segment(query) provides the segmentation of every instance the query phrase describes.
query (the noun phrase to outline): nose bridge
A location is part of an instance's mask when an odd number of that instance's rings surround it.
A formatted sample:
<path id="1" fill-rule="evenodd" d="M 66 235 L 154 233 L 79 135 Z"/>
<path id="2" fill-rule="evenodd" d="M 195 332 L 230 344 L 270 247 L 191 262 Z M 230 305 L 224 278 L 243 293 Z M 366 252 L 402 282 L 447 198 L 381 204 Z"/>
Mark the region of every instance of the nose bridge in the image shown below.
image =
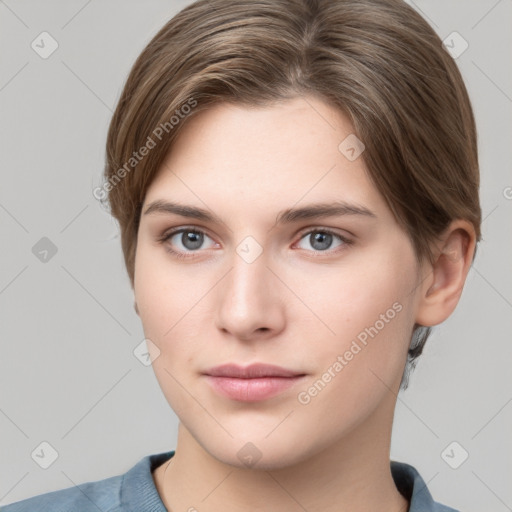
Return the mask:
<path id="1" fill-rule="evenodd" d="M 247 259 L 237 251 L 233 256 L 232 261 L 232 269 L 228 277 L 228 296 L 236 303 L 231 305 L 243 310 L 247 306 L 256 306 L 259 302 L 262 307 L 264 300 L 264 292 L 266 288 L 268 292 L 268 280 L 270 272 L 267 266 L 267 260 L 262 254 L 253 260 Z"/>

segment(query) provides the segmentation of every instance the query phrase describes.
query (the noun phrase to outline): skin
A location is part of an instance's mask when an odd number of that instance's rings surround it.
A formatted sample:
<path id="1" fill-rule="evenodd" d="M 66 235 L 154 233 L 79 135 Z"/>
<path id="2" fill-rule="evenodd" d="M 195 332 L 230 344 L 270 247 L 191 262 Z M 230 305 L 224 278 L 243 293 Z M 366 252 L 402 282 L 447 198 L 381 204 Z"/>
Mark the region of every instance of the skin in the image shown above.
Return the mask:
<path id="1" fill-rule="evenodd" d="M 135 299 L 146 337 L 152 341 L 153 367 L 161 389 L 180 421 L 175 456 L 152 473 L 159 494 L 168 510 L 232 511 L 245 509 L 273 511 L 406 511 L 409 504 L 396 488 L 390 472 L 390 444 L 393 415 L 414 322 L 433 326 L 449 316 L 457 304 L 475 247 L 473 227 L 465 221 L 454 221 L 434 246 L 435 263 L 419 263 L 411 242 L 368 177 L 362 157 L 350 162 L 337 147 L 354 130 L 346 117 L 316 97 L 296 98 L 265 108 L 249 108 L 221 103 L 187 122 L 146 194 L 138 236 L 134 285 Z M 235 401 L 215 393 L 201 374 L 204 370 L 229 361 L 244 366 L 256 362 L 271 363 L 306 374 L 294 387 L 271 399 L 250 403 Z M 298 394 L 312 387 L 360 334 L 396 304 L 402 308 L 306 405 L 298 400 Z M 370 210 L 373 216 L 356 213 L 275 223 L 282 210 L 340 201 Z M 208 222 L 167 212 L 143 213 L 157 200 L 205 209 L 219 218 Z M 164 242 L 160 239 L 174 229 L 192 227 L 205 233 L 202 245 L 195 249 L 184 245 L 181 232 Z M 263 252 L 250 264 L 237 253 L 237 246 L 249 236 L 255 239 Z M 251 442 L 261 458 L 249 468 L 236 454 Z M 312 231 L 319 236 L 326 229 L 335 233 L 330 246 L 322 251 L 310 235 Z M 179 259 L 169 248 L 188 257 Z"/>

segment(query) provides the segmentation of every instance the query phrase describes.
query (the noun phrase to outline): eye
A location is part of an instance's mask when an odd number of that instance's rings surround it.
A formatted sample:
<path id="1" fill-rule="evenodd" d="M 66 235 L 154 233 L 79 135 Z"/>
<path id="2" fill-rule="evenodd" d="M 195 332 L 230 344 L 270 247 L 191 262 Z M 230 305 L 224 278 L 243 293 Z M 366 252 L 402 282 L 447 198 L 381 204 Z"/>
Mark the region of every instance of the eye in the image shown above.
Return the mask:
<path id="1" fill-rule="evenodd" d="M 170 250 L 173 252 L 195 252 L 201 249 L 207 249 L 215 246 L 215 242 L 210 237 L 200 230 L 189 228 L 181 228 L 183 229 L 176 230 L 167 234 L 163 237 L 162 242 L 166 242 L 171 246 Z"/>
<path id="2" fill-rule="evenodd" d="M 340 246 L 350 244 L 349 240 L 342 236 L 329 230 L 323 229 L 315 229 L 317 230 L 310 231 L 302 236 L 297 246 L 302 249 L 311 250 L 318 252 L 326 251 L 330 249 L 334 249 Z"/>

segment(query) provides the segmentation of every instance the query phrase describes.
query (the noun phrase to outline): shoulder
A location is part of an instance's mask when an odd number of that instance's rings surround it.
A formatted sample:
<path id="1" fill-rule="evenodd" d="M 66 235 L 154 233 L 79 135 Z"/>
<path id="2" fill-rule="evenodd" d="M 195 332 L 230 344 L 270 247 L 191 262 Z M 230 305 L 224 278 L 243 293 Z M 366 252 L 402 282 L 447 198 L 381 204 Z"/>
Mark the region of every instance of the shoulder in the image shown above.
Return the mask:
<path id="1" fill-rule="evenodd" d="M 398 490 L 408 499 L 410 503 L 409 512 L 459 512 L 457 510 L 441 504 L 435 501 L 429 491 L 425 482 L 417 470 L 413 466 L 401 462 L 391 461 L 391 469 L 392 475 Z"/>
<path id="2" fill-rule="evenodd" d="M 114 512 L 120 503 L 120 493 L 122 476 L 116 476 L 106 479 L 92 482 L 88 482 L 80 485 L 35 496 L 1 508 L 1 512 L 67 512 L 80 510 L 85 512 L 102 510 Z"/>
<path id="3" fill-rule="evenodd" d="M 146 510 L 150 510 L 156 512 L 165 511 L 153 481 L 152 470 L 172 456 L 175 452 L 165 452 L 144 457 L 126 473 L 101 480 L 93 481 L 32 497 L 0 508 L 0 512 L 96 512 L 100 510 L 104 512 L 116 512 L 141 510 L 141 505 Z"/>

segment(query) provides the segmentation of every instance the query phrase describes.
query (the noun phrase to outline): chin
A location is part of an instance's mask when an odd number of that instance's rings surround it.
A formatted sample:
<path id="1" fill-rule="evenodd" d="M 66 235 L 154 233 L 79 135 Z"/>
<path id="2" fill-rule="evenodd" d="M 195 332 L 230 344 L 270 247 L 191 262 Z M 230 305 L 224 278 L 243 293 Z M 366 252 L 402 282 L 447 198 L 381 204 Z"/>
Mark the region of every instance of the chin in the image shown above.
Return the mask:
<path id="1" fill-rule="evenodd" d="M 292 452 L 282 450 L 270 451 L 270 447 L 260 449 L 254 443 L 248 442 L 240 448 L 236 447 L 231 447 L 225 450 L 215 448 L 215 450 L 209 452 L 215 459 L 224 464 L 240 469 L 260 471 L 268 471 L 284 469 L 300 462 L 301 458 L 296 450 Z"/>
<path id="2" fill-rule="evenodd" d="M 206 435 L 194 436 L 204 451 L 219 462 L 239 469 L 256 470 L 278 470 L 293 466 L 304 461 L 322 449 L 322 447 L 306 444 L 305 440 L 309 438 L 304 432 L 292 432 L 288 429 L 277 433 L 268 434 L 268 428 L 264 433 L 255 431 L 251 434 L 239 435 L 232 438 L 225 436 L 221 439 Z"/>

